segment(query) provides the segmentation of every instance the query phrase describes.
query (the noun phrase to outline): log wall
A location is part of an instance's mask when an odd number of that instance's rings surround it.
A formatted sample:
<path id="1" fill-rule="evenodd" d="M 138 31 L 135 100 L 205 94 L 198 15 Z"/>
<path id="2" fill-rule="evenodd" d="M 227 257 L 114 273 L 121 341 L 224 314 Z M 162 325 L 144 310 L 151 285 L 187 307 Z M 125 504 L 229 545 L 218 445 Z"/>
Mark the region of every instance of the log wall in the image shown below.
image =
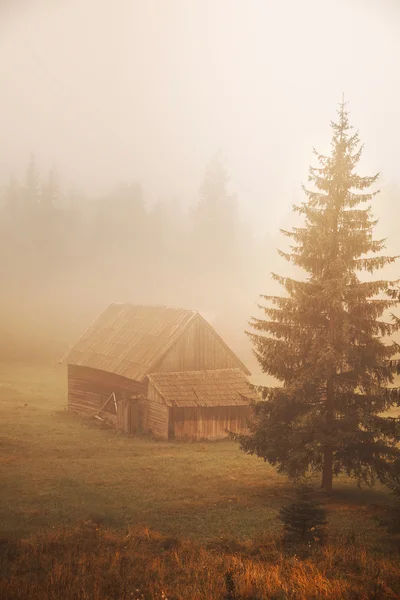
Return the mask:
<path id="1" fill-rule="evenodd" d="M 117 398 L 118 411 L 111 421 L 117 428 L 128 433 L 143 431 L 151 433 L 154 437 L 165 439 L 171 438 L 197 440 L 205 439 L 214 440 L 226 437 L 226 430 L 244 434 L 247 430 L 247 420 L 250 416 L 251 407 L 247 406 L 213 407 L 168 407 L 163 399 L 152 385 L 135 381 L 113 374 L 90 368 L 68 365 L 68 409 L 92 418 L 102 406 L 113 391 Z M 148 400 L 140 401 L 128 400 L 137 395 L 144 395 Z M 180 354 L 179 362 L 190 365 L 190 371 L 193 363 L 183 361 Z M 198 357 L 205 357 L 206 354 L 199 352 Z M 173 361 L 170 356 L 169 363 L 172 368 Z M 170 355 L 176 358 L 179 354 Z"/>
<path id="2" fill-rule="evenodd" d="M 170 433 L 169 437 L 177 439 L 198 440 L 206 439 L 211 440 L 223 439 L 227 437 L 226 429 L 235 433 L 245 433 L 248 431 L 247 422 L 251 415 L 251 408 L 248 406 L 236 406 L 218 407 L 172 407 L 169 409 L 170 429 Z"/>
<path id="3" fill-rule="evenodd" d="M 89 416 L 93 416 L 100 409 L 112 392 L 114 392 L 118 401 L 128 398 L 132 396 L 146 393 L 146 385 L 120 376 L 91 368 L 68 365 L 68 409 L 81 414 Z"/>
<path id="4" fill-rule="evenodd" d="M 155 437 L 162 439 L 168 439 L 169 435 L 169 411 L 167 406 L 152 385 L 148 386 L 147 414 L 147 421 L 145 427 L 145 431 L 149 432 Z"/>

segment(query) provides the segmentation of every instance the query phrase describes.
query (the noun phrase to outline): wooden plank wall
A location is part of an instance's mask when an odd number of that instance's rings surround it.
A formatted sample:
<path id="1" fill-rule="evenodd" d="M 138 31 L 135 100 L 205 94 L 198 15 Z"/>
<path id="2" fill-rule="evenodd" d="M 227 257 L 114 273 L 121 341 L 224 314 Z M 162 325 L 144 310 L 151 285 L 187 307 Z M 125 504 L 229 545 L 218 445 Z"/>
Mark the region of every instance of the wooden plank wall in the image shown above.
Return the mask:
<path id="1" fill-rule="evenodd" d="M 112 392 L 115 392 L 118 401 L 131 396 L 143 394 L 146 392 L 146 385 L 120 376 L 91 368 L 68 365 L 68 409 L 81 414 L 92 416 L 99 410 Z"/>
<path id="2" fill-rule="evenodd" d="M 117 429 L 125 432 L 126 433 L 131 433 L 131 425 L 130 427 L 131 419 L 131 403 L 127 400 L 122 400 L 117 404 L 116 427 Z"/>
<path id="3" fill-rule="evenodd" d="M 187 407 L 181 408 L 175 407 L 171 407 L 169 416 L 170 420 L 170 437 L 177 439 L 199 440 L 203 439 L 214 440 L 221 439 L 227 437 L 226 429 L 236 433 L 245 433 L 248 431 L 247 422 L 251 415 L 251 407 L 247 406 L 231 406 L 227 407 Z"/>
<path id="4" fill-rule="evenodd" d="M 156 372 L 173 372 L 193 370 L 209 370 L 228 368 L 236 368 L 241 367 L 236 358 L 221 342 L 210 327 L 200 318 L 195 318 L 189 325 L 186 330 L 178 340 L 165 355 L 153 370 Z"/>
<path id="5" fill-rule="evenodd" d="M 142 432 L 147 432 L 148 430 L 148 400 L 146 399 L 141 401 L 139 408 L 140 412 L 139 413 L 139 430 Z"/>
<path id="6" fill-rule="evenodd" d="M 158 393 L 150 383 L 148 389 L 147 412 L 147 422 L 145 427 L 145 431 L 149 432 L 155 437 L 163 439 L 168 439 L 169 408 L 163 401 Z"/>
<path id="7" fill-rule="evenodd" d="M 146 414 L 144 410 L 147 402 L 141 399 L 125 399 L 118 402 L 117 406 L 118 406 L 116 418 L 116 428 L 121 431 L 123 431 L 128 434 L 134 434 L 144 430 L 144 418 Z"/>

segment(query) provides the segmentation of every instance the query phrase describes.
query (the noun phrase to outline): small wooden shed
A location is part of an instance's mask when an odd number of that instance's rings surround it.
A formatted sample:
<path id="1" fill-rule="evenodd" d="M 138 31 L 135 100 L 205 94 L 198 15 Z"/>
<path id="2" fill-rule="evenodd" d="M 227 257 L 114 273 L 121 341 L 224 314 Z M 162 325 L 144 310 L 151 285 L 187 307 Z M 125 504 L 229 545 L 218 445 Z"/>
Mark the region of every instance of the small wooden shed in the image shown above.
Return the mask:
<path id="1" fill-rule="evenodd" d="M 198 312 L 179 308 L 122 304 L 112 304 L 100 315 L 62 359 L 68 370 L 68 408 L 80 414 L 103 419 L 130 434 L 140 429 L 162 438 L 216 438 L 226 435 L 225 429 L 244 432 L 246 426 L 246 416 L 250 415 L 250 401 L 254 395 L 246 379 L 250 372 L 213 328 Z"/>
<path id="2" fill-rule="evenodd" d="M 226 437 L 228 430 L 237 433 L 246 431 L 249 415 L 249 401 L 257 398 L 243 372 L 239 369 L 222 369 L 216 370 L 178 372 L 154 373 L 148 375 L 147 426 L 150 431 L 158 437 L 166 439 L 188 439 L 192 440 L 209 439 L 215 440 Z"/>

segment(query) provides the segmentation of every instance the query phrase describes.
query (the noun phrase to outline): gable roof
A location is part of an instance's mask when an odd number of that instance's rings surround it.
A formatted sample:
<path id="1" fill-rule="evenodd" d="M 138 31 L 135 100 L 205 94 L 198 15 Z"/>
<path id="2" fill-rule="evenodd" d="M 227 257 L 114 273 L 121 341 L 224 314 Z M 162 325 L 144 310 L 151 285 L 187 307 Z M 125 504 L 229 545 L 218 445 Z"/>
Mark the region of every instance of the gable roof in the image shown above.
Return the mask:
<path id="1" fill-rule="evenodd" d="M 245 374 L 239 369 L 220 369 L 218 370 L 152 373 L 148 375 L 148 379 L 169 407 L 193 407 L 200 406 L 204 407 L 229 406 L 247 406 L 250 401 L 260 399 L 251 386 Z"/>
<path id="2" fill-rule="evenodd" d="M 204 318 L 200 313 L 197 313 L 198 317 L 204 325 L 206 327 L 211 331 L 212 331 L 215 338 L 219 340 L 220 344 L 224 347 L 226 351 L 234 357 L 235 361 L 238 366 L 236 367 L 229 367 L 232 369 L 239 368 L 239 364 L 242 370 L 245 374 L 250 376 L 251 373 L 246 366 L 238 357 L 224 340 L 217 332 Z"/>
<path id="3" fill-rule="evenodd" d="M 114 303 L 108 306 L 105 310 L 84 333 L 61 361 L 67 364 L 88 367 L 114 373 L 140 382 L 183 332 L 186 326 L 197 313 L 190 310 L 160 306 L 150 306 L 123 304 Z"/>

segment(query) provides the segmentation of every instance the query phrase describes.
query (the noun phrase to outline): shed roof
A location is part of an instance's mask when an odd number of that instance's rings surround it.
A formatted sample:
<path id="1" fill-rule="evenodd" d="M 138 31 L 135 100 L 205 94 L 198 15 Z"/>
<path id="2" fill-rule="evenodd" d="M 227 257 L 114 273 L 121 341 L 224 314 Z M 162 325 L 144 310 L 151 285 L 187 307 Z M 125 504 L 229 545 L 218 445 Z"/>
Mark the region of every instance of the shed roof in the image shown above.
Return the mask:
<path id="1" fill-rule="evenodd" d="M 251 400 L 260 399 L 251 386 L 245 374 L 239 369 L 220 369 L 215 370 L 171 372 L 152 373 L 147 376 L 149 380 L 168 406 L 175 407 L 186 407 L 201 406 L 205 407 L 220 406 L 241 406 L 248 405 Z"/>
<path id="2" fill-rule="evenodd" d="M 108 306 L 104 311 L 85 332 L 68 353 L 63 357 L 62 362 L 68 364 L 93 368 L 114 373 L 132 379 L 141 381 L 168 349 L 182 333 L 188 323 L 197 313 L 191 310 L 161 306 L 150 306 L 123 304 L 114 303 Z"/>

